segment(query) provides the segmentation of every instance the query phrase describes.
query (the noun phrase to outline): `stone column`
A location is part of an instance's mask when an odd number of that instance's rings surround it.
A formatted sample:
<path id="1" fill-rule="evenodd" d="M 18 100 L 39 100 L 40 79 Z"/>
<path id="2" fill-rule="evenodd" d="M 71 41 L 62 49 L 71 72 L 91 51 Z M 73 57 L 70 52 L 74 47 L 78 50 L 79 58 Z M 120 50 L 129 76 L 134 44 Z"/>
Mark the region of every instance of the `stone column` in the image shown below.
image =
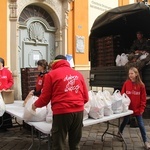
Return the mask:
<path id="1" fill-rule="evenodd" d="M 74 1 L 72 0 L 66 0 L 64 1 L 63 2 L 63 3 L 62 12 L 63 10 L 62 15 L 63 13 L 62 20 L 63 20 L 62 23 L 62 40 L 63 38 L 62 44 L 62 48 L 64 53 L 62 54 L 67 54 L 68 42 L 68 33 L 67 35 L 68 31 L 68 14 L 70 10 L 70 2 Z"/>
<path id="2" fill-rule="evenodd" d="M 11 0 L 9 5 L 10 15 L 9 13 L 10 27 L 10 38 L 9 36 L 10 40 L 9 39 L 10 43 L 10 68 L 12 71 L 14 79 L 14 84 L 13 88 L 15 92 L 14 91 L 15 95 L 15 99 L 21 99 L 21 94 L 20 96 L 21 90 L 19 87 L 22 87 L 18 85 L 20 85 L 20 80 L 18 64 L 19 63 L 18 60 L 18 56 L 17 39 L 17 0 Z"/>

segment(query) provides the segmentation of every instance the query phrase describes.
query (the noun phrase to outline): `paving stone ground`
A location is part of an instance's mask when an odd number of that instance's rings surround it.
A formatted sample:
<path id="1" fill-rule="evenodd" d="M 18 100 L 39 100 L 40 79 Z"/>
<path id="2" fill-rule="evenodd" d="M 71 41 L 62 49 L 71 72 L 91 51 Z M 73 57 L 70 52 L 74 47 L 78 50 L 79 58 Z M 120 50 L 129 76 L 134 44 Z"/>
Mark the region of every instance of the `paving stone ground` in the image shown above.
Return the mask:
<path id="1" fill-rule="evenodd" d="M 106 123 L 101 123 L 99 124 L 98 124 L 86 127 L 83 127 L 83 133 L 82 138 L 80 144 L 81 150 L 123 150 L 124 148 L 124 143 L 118 140 L 115 136 L 107 134 L 105 135 L 103 143 L 101 140 L 101 137 L 106 128 Z M 1 137 L 0 144 L 0 150 L 28 150 L 32 142 L 31 136 L 31 132 L 27 129 L 22 127 L 21 130 L 18 126 L 14 128 L 10 128 L 7 132 L 0 133 L 0 139 Z M 130 128 L 129 125 L 125 127 L 124 133 L 124 137 L 127 144 L 127 149 L 130 150 L 145 150 L 144 145 L 142 141 L 141 136 L 139 129 L 140 128 Z M 150 139 L 150 119 L 144 119 L 145 126 L 147 133 L 148 138 Z M 47 139 L 41 141 L 41 143 L 40 150 L 47 150 L 48 148 Z M 34 143 L 34 144 L 31 150 L 38 150 L 39 142 L 39 141 L 36 135 L 35 134 Z M 117 127 L 110 127 L 110 131 L 113 133 L 117 133 Z M 113 123 L 116 123 L 117 120 L 114 120 Z M 66 150 L 70 150 L 67 147 Z"/>

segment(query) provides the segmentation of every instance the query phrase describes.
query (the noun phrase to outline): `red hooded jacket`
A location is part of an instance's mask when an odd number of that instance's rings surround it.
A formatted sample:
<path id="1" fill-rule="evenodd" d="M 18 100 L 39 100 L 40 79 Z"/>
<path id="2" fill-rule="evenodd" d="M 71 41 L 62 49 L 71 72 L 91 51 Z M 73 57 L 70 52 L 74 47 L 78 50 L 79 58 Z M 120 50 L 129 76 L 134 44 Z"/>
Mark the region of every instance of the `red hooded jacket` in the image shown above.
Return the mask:
<path id="1" fill-rule="evenodd" d="M 83 111 L 84 109 L 84 105 L 88 100 L 88 93 L 87 89 L 83 76 L 77 71 L 71 68 L 70 65 L 67 60 L 59 60 L 52 65 L 52 69 L 47 75 L 46 73 L 44 84 L 42 91 L 42 92 L 39 98 L 34 104 L 37 107 L 41 107 L 46 106 L 51 100 L 51 103 L 53 114 L 63 114 L 67 113 Z"/>
<path id="2" fill-rule="evenodd" d="M 135 83 L 130 80 L 126 80 L 128 81 L 125 81 L 124 85 L 123 85 L 121 93 L 124 94 L 122 93 L 126 93 L 130 99 L 131 101 L 129 108 L 131 110 L 133 110 L 135 116 L 136 115 L 141 115 L 143 113 L 146 106 L 146 94 L 145 85 L 140 85 Z"/>
<path id="3" fill-rule="evenodd" d="M 34 93 L 34 95 L 39 96 L 40 96 L 43 86 L 45 77 L 46 73 L 47 74 L 46 70 L 45 72 L 40 72 L 40 73 L 37 78 L 36 82 L 36 86 L 34 90 L 35 90 Z"/>
<path id="4" fill-rule="evenodd" d="M 13 81 L 12 73 L 6 68 L 2 67 L 4 68 L 0 69 L 0 90 L 5 89 L 6 90 L 11 88 L 14 82 Z"/>

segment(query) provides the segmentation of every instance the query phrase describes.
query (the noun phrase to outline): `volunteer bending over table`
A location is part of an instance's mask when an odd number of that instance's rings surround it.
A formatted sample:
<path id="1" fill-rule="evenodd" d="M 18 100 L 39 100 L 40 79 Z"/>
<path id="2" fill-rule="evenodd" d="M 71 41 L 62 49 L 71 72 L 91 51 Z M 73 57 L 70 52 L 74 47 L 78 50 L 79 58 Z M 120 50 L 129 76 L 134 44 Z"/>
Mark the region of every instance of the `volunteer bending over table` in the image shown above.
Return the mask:
<path id="1" fill-rule="evenodd" d="M 88 100 L 88 92 L 83 76 L 77 71 L 71 68 L 70 65 L 65 56 L 61 55 L 57 55 L 59 56 L 56 56 L 53 64 L 52 65 L 52 70 L 46 75 L 44 84 L 42 92 L 38 100 L 32 105 L 32 109 L 35 110 L 37 108 L 45 106 L 51 101 L 51 103 L 53 114 L 52 131 L 51 129 L 52 136 L 51 143 L 51 150 L 64 150 L 67 135 L 68 133 L 68 136 L 69 146 L 71 150 L 80 150 L 79 145 L 82 135 L 83 117 L 84 105 Z"/>
<path id="2" fill-rule="evenodd" d="M 4 67 L 5 63 L 4 59 L 0 57 L 0 92 L 10 89 L 13 85 L 14 83 L 11 71 L 10 71 L 6 68 Z M 4 114 L 2 117 L 0 117 L 0 124 L 1 124 L 0 128 L 0 132 L 7 131 L 8 126 L 9 127 L 12 127 L 12 123 L 11 116 L 9 114 L 5 113 Z M 3 116 L 3 120 L 6 120 L 7 118 L 7 121 L 5 121 L 2 123 L 2 118 Z"/>

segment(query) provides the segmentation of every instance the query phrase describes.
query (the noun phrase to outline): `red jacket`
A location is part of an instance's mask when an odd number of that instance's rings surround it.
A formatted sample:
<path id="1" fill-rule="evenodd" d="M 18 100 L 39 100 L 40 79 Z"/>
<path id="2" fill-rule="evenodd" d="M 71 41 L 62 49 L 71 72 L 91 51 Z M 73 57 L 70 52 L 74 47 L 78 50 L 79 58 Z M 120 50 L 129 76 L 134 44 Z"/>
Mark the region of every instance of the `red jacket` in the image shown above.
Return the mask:
<path id="1" fill-rule="evenodd" d="M 76 71 L 70 67 L 69 63 L 65 60 L 59 60 L 52 65 L 52 70 L 47 74 L 46 74 L 43 88 L 42 92 L 39 98 L 35 103 L 36 108 L 37 107 L 41 107 L 46 106 L 49 102 L 51 99 L 51 102 L 53 114 L 61 114 L 75 112 L 83 111 L 84 109 L 84 102 L 85 104 L 88 100 L 88 93 L 87 89 L 83 76 L 77 71 Z"/>
<path id="2" fill-rule="evenodd" d="M 6 90 L 11 88 L 14 82 L 13 81 L 12 73 L 6 68 L 2 68 L 1 70 L 0 68 L 0 90 L 5 89 Z"/>
<path id="3" fill-rule="evenodd" d="M 34 93 L 34 95 L 39 96 L 40 96 L 41 92 L 41 91 L 43 87 L 45 76 L 45 74 L 48 72 L 42 72 L 44 73 L 41 72 L 38 76 L 36 81 L 36 85 Z"/>
<path id="4" fill-rule="evenodd" d="M 126 80 L 124 84 L 121 92 L 122 94 L 125 93 L 128 95 L 131 101 L 129 108 L 130 109 L 134 111 L 134 115 L 139 115 L 143 113 L 146 105 L 146 94 L 145 85 L 141 85 L 133 83 L 131 80 Z"/>

